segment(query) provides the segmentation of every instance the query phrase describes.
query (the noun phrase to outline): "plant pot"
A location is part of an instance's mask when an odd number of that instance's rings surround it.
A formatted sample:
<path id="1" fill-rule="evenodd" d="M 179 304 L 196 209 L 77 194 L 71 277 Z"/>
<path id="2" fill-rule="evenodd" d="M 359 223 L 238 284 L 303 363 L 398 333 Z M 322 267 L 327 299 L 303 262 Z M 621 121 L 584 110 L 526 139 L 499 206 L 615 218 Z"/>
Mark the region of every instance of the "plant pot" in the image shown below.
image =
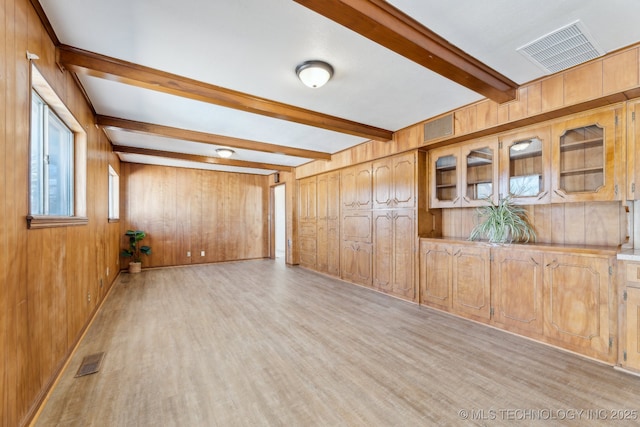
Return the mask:
<path id="1" fill-rule="evenodd" d="M 132 274 L 141 272 L 141 262 L 130 262 L 128 272 Z"/>

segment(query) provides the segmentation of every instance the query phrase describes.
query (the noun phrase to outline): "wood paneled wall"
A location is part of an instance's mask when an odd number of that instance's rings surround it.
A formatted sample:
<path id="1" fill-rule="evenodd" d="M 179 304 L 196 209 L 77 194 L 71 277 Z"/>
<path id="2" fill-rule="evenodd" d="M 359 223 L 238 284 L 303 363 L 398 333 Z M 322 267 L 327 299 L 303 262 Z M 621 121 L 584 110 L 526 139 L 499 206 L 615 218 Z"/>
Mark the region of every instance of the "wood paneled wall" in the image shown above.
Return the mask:
<path id="1" fill-rule="evenodd" d="M 152 248 L 152 254 L 148 257 L 143 256 L 143 268 L 268 257 L 269 253 L 268 242 L 268 219 L 269 193 L 267 176 L 123 163 L 121 169 L 124 190 L 121 195 L 124 217 L 121 223 L 122 245 L 127 244 L 123 233 L 128 229 L 143 229 L 148 235 L 144 242 Z M 121 268 L 128 266 L 128 259 L 123 259 Z"/>
<path id="2" fill-rule="evenodd" d="M 27 423 L 110 287 L 118 271 L 119 224 L 108 222 L 108 164 L 112 165 L 116 171 L 120 169 L 119 160 L 111 152 L 111 146 L 105 135 L 94 126 L 93 114 L 72 76 L 55 65 L 55 49 L 29 0 L 0 0 L 0 149 L 0 254 L 0 358 L 0 425 L 11 427 Z M 30 86 L 29 77 L 30 64 L 26 57 L 27 50 L 40 57 L 35 63 L 53 88 L 87 132 L 87 207 L 88 225 L 34 230 L 27 230 L 28 191 Z"/>
<path id="3" fill-rule="evenodd" d="M 526 206 L 529 219 L 537 234 L 537 242 L 544 243 L 575 245 L 588 245 L 614 247 L 624 244 L 629 237 L 627 208 L 616 201 L 610 202 L 598 202 L 555 204 L 536 205 Z M 442 209 L 442 237 L 449 238 L 461 238 L 466 239 L 477 222 L 477 216 L 475 208 L 455 208 L 453 209 Z"/>

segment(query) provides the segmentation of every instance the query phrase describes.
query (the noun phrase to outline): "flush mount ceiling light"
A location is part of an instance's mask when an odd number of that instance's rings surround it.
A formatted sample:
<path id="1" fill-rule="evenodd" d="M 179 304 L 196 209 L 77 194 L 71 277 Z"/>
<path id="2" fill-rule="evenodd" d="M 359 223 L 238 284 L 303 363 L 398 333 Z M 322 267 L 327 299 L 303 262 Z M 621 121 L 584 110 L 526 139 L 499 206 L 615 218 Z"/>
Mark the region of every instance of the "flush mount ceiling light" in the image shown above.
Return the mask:
<path id="1" fill-rule="evenodd" d="M 531 141 L 528 140 L 524 140 L 524 141 L 517 142 L 513 145 L 510 148 L 515 151 L 522 151 L 526 149 L 531 145 Z"/>
<path id="2" fill-rule="evenodd" d="M 300 80 L 307 86 L 311 88 L 318 88 L 327 83 L 333 74 L 333 69 L 331 65 L 325 62 L 317 60 L 313 60 L 309 61 L 306 61 L 296 67 L 296 73 Z"/>
<path id="3" fill-rule="evenodd" d="M 231 157 L 234 153 L 234 151 L 232 149 L 228 148 L 220 148 L 216 150 L 216 153 L 222 158 L 227 158 Z"/>

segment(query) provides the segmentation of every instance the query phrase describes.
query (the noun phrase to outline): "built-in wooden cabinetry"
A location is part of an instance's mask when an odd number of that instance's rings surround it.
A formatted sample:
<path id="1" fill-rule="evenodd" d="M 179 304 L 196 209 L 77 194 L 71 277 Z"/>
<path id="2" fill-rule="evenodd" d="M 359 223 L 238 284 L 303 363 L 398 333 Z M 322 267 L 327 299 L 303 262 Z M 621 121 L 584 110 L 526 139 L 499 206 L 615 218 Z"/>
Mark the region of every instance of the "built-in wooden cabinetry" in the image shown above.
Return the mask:
<path id="1" fill-rule="evenodd" d="M 439 239 L 420 239 L 420 303 L 459 315 L 487 323 L 604 361 L 612 362 L 616 360 L 617 315 L 616 288 L 613 274 L 616 250 L 612 249 L 591 249 L 536 245 L 491 245 L 475 242 L 450 241 Z"/>
<path id="2" fill-rule="evenodd" d="M 492 137 L 470 141 L 457 146 L 438 148 L 430 151 L 430 208 L 446 208 L 484 205 L 489 197 L 495 202 L 498 197 L 511 196 L 516 203 L 528 204 L 580 202 L 622 200 L 625 170 L 622 158 L 624 127 L 619 124 L 624 108 L 622 104 L 612 106 L 548 123 L 500 135 L 498 144 Z"/>
<path id="3" fill-rule="evenodd" d="M 316 176 L 299 180 L 299 194 L 298 201 L 299 223 L 300 265 L 310 268 L 316 268 L 317 234 L 317 183 Z"/>
<path id="4" fill-rule="evenodd" d="M 486 203 L 487 199 L 498 201 L 498 138 L 492 137 L 466 143 L 460 146 L 445 147 L 431 151 L 430 156 L 431 171 L 430 178 L 431 183 L 430 204 L 431 208 L 465 207 L 478 206 Z"/>

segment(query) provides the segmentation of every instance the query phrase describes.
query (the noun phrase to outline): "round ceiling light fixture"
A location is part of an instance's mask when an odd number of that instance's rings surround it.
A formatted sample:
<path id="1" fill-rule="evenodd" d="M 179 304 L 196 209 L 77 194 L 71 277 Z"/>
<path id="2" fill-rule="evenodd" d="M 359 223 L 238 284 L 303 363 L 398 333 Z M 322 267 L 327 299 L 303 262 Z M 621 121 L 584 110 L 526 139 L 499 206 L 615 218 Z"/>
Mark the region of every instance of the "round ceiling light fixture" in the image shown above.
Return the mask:
<path id="1" fill-rule="evenodd" d="M 296 67 L 296 73 L 299 79 L 307 86 L 311 88 L 317 88 L 321 87 L 329 81 L 333 75 L 334 70 L 332 66 L 325 62 L 317 60 L 309 60 L 311 61 L 306 61 Z"/>
<path id="2" fill-rule="evenodd" d="M 228 158 L 232 156 L 235 152 L 232 149 L 228 148 L 218 148 L 220 149 L 216 149 L 216 153 L 217 153 L 219 157 L 224 158 Z"/>

